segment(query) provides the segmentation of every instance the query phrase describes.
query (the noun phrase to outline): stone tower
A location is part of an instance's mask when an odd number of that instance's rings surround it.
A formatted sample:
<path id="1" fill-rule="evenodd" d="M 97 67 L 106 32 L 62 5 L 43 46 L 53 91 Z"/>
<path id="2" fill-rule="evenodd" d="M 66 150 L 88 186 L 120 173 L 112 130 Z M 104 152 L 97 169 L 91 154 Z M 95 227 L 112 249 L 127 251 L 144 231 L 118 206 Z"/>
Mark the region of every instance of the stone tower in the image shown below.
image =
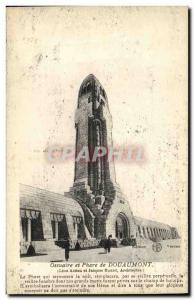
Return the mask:
<path id="1" fill-rule="evenodd" d="M 118 237 L 118 230 L 122 230 L 121 237 L 127 237 L 134 236 L 134 219 L 128 203 L 125 199 L 116 181 L 115 174 L 115 168 L 113 159 L 109 159 L 107 154 L 112 148 L 112 119 L 109 108 L 107 95 L 104 89 L 98 80 L 94 75 L 90 74 L 84 80 L 81 85 L 78 96 L 78 103 L 75 117 L 76 139 L 76 151 L 75 172 L 73 188 L 71 190 L 76 198 L 82 206 L 85 212 L 86 225 L 92 237 L 101 238 L 111 234 L 115 237 Z M 106 149 L 102 156 L 98 154 L 105 149 Z"/>

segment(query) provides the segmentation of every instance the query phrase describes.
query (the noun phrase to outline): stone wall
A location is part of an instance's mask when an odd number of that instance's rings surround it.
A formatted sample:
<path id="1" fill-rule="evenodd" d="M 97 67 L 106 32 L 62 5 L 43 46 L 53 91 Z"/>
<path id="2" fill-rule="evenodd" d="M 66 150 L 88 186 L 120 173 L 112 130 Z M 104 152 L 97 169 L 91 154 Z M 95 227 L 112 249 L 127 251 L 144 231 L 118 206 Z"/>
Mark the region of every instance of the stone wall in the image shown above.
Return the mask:
<path id="1" fill-rule="evenodd" d="M 119 214 L 123 215 L 124 219 L 125 217 L 127 222 L 128 228 L 128 238 L 135 238 L 136 236 L 136 227 L 134 217 L 132 212 L 130 208 L 129 202 L 126 200 L 125 199 L 119 187 L 117 187 L 116 195 L 111 207 L 107 216 L 106 227 L 106 235 L 110 235 L 111 234 L 115 239 L 115 232 L 116 234 L 115 228 L 116 220 Z"/>

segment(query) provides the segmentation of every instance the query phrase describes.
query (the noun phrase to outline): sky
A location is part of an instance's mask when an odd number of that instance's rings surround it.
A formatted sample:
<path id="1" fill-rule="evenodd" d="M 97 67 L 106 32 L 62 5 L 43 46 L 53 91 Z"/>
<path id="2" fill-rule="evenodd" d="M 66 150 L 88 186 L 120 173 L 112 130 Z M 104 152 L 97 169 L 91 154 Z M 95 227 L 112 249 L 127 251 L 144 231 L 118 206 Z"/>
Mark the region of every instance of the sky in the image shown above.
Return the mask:
<path id="1" fill-rule="evenodd" d="M 53 144 L 75 145 L 75 136 L 74 117 L 80 85 L 86 76 L 92 73 L 97 77 L 106 91 L 113 122 L 113 145 L 141 145 L 145 152 L 146 160 L 143 164 L 116 162 L 116 179 L 129 202 L 134 215 L 181 227 L 185 211 L 186 185 L 186 138 L 187 126 L 186 122 L 187 106 L 187 52 L 186 11 L 182 8 L 165 7 L 161 8 L 102 8 L 44 7 L 34 8 L 8 8 L 7 54 L 8 60 L 7 70 L 8 124 L 8 143 L 10 150 L 8 157 L 10 160 L 15 159 L 16 181 L 61 193 L 69 190 L 73 183 L 74 169 L 74 160 L 51 165 L 46 158 L 44 150 Z"/>

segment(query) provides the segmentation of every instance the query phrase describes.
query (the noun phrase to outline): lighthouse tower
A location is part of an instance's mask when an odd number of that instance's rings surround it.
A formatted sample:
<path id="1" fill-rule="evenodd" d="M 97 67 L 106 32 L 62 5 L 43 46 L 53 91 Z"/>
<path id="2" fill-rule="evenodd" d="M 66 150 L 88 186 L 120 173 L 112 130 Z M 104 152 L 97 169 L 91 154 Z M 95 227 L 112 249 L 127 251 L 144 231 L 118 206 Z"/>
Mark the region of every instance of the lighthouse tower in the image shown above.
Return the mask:
<path id="1" fill-rule="evenodd" d="M 75 171 L 73 188 L 71 190 L 76 198 L 82 206 L 85 211 L 85 217 L 91 236 L 98 238 L 104 237 L 110 234 L 114 237 L 120 238 L 129 237 L 135 234 L 133 228 L 134 223 L 133 216 L 130 209 L 128 201 L 126 201 L 117 183 L 116 182 L 114 160 L 108 156 L 108 152 L 113 149 L 112 134 L 112 119 L 109 108 L 107 95 L 104 89 L 96 77 L 92 73 L 85 78 L 80 87 L 78 98 L 77 110 L 75 116 L 76 142 Z M 98 151 L 102 152 L 101 156 Z"/>

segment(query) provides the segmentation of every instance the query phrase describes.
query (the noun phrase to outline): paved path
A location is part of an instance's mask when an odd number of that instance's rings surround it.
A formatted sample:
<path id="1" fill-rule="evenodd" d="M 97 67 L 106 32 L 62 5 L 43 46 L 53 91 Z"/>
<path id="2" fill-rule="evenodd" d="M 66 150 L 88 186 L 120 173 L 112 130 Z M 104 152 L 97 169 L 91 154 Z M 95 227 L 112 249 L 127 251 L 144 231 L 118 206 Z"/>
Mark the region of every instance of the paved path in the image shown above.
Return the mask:
<path id="1" fill-rule="evenodd" d="M 181 257 L 180 240 L 168 240 L 161 242 L 162 248 L 160 252 L 155 252 L 152 248 L 152 243 L 147 244 L 144 248 L 133 248 L 128 246 L 126 247 L 112 248 L 110 253 L 105 254 L 103 248 L 92 249 L 88 250 L 74 251 L 70 251 L 70 255 L 69 262 L 116 262 L 120 261 L 124 262 L 133 261 L 155 261 L 162 262 L 173 261 L 177 261 Z M 65 262 L 64 254 L 64 250 L 60 248 L 55 251 L 50 251 L 48 254 L 31 257 L 26 257 L 20 258 L 24 262 L 52 262 L 50 261 L 59 262 Z"/>

